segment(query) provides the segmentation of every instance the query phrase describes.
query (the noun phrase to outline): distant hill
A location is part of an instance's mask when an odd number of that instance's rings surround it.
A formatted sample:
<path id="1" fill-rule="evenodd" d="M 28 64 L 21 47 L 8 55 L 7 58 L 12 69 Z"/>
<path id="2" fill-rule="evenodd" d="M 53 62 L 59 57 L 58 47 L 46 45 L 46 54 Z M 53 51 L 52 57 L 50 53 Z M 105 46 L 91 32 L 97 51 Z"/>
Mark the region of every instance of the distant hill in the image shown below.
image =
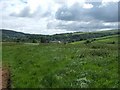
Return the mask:
<path id="1" fill-rule="evenodd" d="M 5 42 L 18 42 L 16 41 L 23 42 L 33 42 L 35 40 L 38 42 L 40 42 L 42 38 L 43 40 L 43 37 L 46 42 L 54 41 L 69 42 L 79 41 L 88 39 L 101 37 L 106 36 L 114 35 L 119 34 L 118 30 L 110 30 L 104 31 L 88 32 L 83 32 L 67 33 L 62 34 L 48 35 L 44 35 L 32 34 L 28 34 L 20 32 L 12 31 L 14 30 L 9 30 L 1 29 L 0 32 L 2 31 L 2 41 Z"/>
<path id="2" fill-rule="evenodd" d="M 10 42 L 8 41 L 13 42 L 18 40 L 18 39 L 23 42 L 29 42 L 31 41 L 31 39 L 37 36 L 43 36 L 41 35 L 28 34 L 24 33 L 11 30 L 9 30 L 1 29 L 0 31 L 2 31 L 2 41 L 6 42 Z M 28 41 L 28 40 L 29 40 L 30 41 Z"/>
<path id="3" fill-rule="evenodd" d="M 27 35 L 23 33 L 10 30 L 2 30 L 3 39 L 4 37 L 9 38 L 13 37 L 14 38 L 21 37 L 25 37 Z"/>

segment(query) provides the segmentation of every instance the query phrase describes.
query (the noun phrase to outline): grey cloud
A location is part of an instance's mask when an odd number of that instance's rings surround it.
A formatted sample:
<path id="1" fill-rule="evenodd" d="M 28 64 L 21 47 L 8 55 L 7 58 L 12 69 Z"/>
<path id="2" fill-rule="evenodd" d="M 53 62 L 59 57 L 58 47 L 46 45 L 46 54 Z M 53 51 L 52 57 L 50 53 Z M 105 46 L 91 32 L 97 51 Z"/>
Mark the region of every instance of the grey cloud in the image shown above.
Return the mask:
<path id="1" fill-rule="evenodd" d="M 118 3 L 118 20 L 120 23 L 120 0 Z"/>
<path id="2" fill-rule="evenodd" d="M 103 29 L 114 29 L 112 28 L 116 29 L 117 28 L 117 24 L 114 24 L 116 23 L 106 25 L 104 24 L 105 22 L 100 21 L 102 22 L 98 21 L 84 22 L 72 21 L 68 22 L 70 21 L 59 21 L 57 24 L 57 21 L 55 25 L 54 22 L 48 24 L 48 29 L 54 29 L 52 28 L 59 29 L 64 29 L 68 31 L 93 31 Z"/>
<path id="3" fill-rule="evenodd" d="M 12 16 L 25 17 L 30 17 L 34 15 L 30 13 L 30 8 L 28 7 L 24 7 L 26 8 L 22 8 L 24 9 L 19 13 L 18 14 L 14 13 L 10 14 Z"/>
<path id="4" fill-rule="evenodd" d="M 33 14 L 30 14 L 30 8 L 29 7 L 25 7 L 19 15 L 21 17 L 31 16 Z"/>
<path id="5" fill-rule="evenodd" d="M 82 7 L 81 9 L 81 6 L 77 3 L 74 4 L 74 5 L 70 7 L 64 6 L 59 9 L 56 13 L 56 19 L 70 21 L 74 21 L 81 20 L 84 18 L 82 17 L 86 18 L 82 15 L 82 14 L 86 12 Z"/>
<path id="6" fill-rule="evenodd" d="M 118 20 L 118 3 L 114 3 L 110 2 L 107 6 L 103 6 L 94 8 L 93 7 L 89 13 L 90 15 L 96 19 L 101 20 L 108 22 L 117 22 Z"/>
<path id="7" fill-rule="evenodd" d="M 21 10 L 20 13 L 16 14 L 17 13 L 11 13 L 10 16 L 24 17 L 47 17 L 51 16 L 51 11 L 49 10 L 45 11 L 47 12 L 41 13 L 41 7 L 40 6 L 36 9 L 37 10 L 32 13 L 31 12 L 30 7 L 26 6 L 27 7 L 23 8 L 22 12 Z"/>
<path id="8" fill-rule="evenodd" d="M 86 24 L 82 24 L 76 25 L 75 23 L 67 26 L 65 26 L 66 31 L 67 30 L 74 31 L 93 31 L 103 29 L 110 28 L 108 29 L 115 28 L 117 27 L 115 25 L 114 27 L 109 25 L 110 26 L 106 26 L 100 23 L 97 23 L 93 25 L 89 24 L 84 25 Z M 60 25 L 59 28 L 61 28 Z"/>
<path id="9" fill-rule="evenodd" d="M 95 6 L 93 7 L 98 7 L 102 4 L 102 0 L 97 1 L 99 2 L 89 2 L 89 1 L 85 3 L 90 3 L 91 4 Z"/>
<path id="10" fill-rule="evenodd" d="M 118 3 L 114 3 L 114 2 L 107 4 L 109 5 L 99 7 L 100 5 L 100 3 L 98 2 L 94 3 L 96 2 L 92 3 L 94 6 L 93 8 L 89 9 L 82 8 L 82 7 L 77 3 L 70 7 L 65 7 L 65 6 L 60 8 L 56 13 L 56 19 L 70 21 L 76 21 L 87 20 L 89 21 L 93 19 L 100 20 L 108 22 L 117 22 L 118 20 Z"/>
<path id="11" fill-rule="evenodd" d="M 95 24 L 92 25 L 91 23 L 87 24 L 83 23 L 84 24 L 81 23 L 75 22 L 67 25 L 63 24 L 60 24 L 56 27 L 59 29 L 64 29 L 74 31 L 79 31 L 83 30 L 83 29 L 87 31 L 90 30 L 91 31 L 95 29 L 99 29 L 110 28 L 116 28 L 116 26 L 113 27 L 112 25 L 105 26 L 103 23 L 99 22 L 98 23 L 92 22 Z"/>

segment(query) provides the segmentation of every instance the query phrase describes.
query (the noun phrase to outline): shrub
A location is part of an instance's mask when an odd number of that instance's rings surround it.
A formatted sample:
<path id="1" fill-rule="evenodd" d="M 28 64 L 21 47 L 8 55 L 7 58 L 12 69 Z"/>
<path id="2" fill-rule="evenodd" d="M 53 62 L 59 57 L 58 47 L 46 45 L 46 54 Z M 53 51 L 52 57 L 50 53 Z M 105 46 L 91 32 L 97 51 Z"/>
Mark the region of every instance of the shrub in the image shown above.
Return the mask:
<path id="1" fill-rule="evenodd" d="M 109 42 L 108 44 L 115 44 L 116 42 L 114 40 L 113 42 Z"/>
<path id="2" fill-rule="evenodd" d="M 83 43 L 86 44 L 91 43 L 91 41 L 89 40 L 87 40 Z"/>

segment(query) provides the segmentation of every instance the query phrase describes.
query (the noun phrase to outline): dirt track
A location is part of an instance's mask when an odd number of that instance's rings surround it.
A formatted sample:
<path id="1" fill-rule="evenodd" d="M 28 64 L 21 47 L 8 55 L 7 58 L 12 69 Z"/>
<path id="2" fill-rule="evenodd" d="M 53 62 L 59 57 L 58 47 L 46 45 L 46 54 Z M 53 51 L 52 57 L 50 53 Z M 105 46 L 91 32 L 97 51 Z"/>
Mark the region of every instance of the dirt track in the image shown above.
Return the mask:
<path id="1" fill-rule="evenodd" d="M 0 90 L 2 89 L 2 69 L 0 67 Z"/>
<path id="2" fill-rule="evenodd" d="M 1 69 L 0 67 L 0 77 L 1 75 L 0 80 L 0 90 L 2 89 L 6 89 L 10 88 L 10 73 L 8 69 L 6 68 Z"/>

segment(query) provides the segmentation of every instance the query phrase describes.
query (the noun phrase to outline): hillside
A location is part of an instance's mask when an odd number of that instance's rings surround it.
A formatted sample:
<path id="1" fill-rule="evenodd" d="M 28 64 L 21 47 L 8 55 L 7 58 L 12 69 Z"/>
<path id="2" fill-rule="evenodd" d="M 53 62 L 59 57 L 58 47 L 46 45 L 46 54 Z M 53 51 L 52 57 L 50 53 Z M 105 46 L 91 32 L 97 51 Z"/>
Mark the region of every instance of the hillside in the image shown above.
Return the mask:
<path id="1" fill-rule="evenodd" d="M 112 44 L 117 43 L 119 43 L 117 38 L 119 38 L 119 35 L 112 35 L 108 36 L 98 38 L 90 39 L 89 39 L 81 41 L 72 42 L 71 44 L 76 44 L 85 43 L 86 41 L 90 41 L 87 43 L 93 43 L 96 42 L 94 43 L 98 42 L 103 43 L 101 42 L 108 43 L 112 43 L 110 44 L 114 43 Z M 115 43 L 115 41 L 116 41 L 116 42 Z"/>
<path id="2" fill-rule="evenodd" d="M 97 38 L 105 36 L 114 35 L 119 34 L 118 31 L 119 30 L 111 30 L 105 31 L 89 32 L 82 32 L 68 33 L 62 34 L 48 35 L 32 34 L 27 34 L 23 33 L 10 30 L 5 30 L 4 29 L 0 30 L 1 32 L 2 30 L 2 41 L 5 42 L 18 42 L 16 41 L 25 42 L 33 42 L 33 40 L 37 40 L 35 41 L 39 42 L 41 41 L 41 37 L 42 39 L 43 37 L 46 42 L 55 41 L 68 42 L 72 42 L 84 40 L 93 38 Z"/>

